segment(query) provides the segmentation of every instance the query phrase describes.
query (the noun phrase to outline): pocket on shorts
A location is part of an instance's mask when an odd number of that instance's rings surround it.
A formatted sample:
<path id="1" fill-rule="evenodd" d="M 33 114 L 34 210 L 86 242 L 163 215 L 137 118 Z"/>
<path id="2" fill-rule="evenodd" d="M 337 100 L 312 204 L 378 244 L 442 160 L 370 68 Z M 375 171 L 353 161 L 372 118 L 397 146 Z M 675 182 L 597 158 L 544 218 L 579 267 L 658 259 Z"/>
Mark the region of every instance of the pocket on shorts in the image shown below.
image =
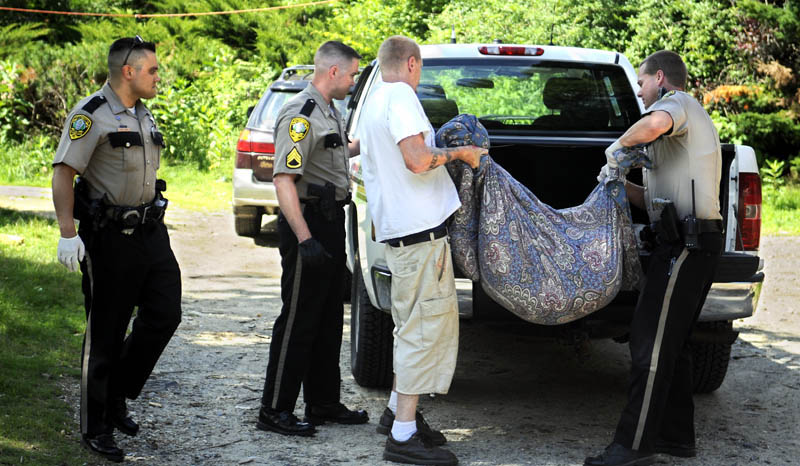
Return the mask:
<path id="1" fill-rule="evenodd" d="M 453 331 L 453 319 L 458 319 L 457 306 L 457 302 L 454 295 L 446 297 L 427 300 L 419 303 L 421 340 L 423 348 L 429 348 L 439 341 L 445 341 L 449 338 L 448 334 Z"/>

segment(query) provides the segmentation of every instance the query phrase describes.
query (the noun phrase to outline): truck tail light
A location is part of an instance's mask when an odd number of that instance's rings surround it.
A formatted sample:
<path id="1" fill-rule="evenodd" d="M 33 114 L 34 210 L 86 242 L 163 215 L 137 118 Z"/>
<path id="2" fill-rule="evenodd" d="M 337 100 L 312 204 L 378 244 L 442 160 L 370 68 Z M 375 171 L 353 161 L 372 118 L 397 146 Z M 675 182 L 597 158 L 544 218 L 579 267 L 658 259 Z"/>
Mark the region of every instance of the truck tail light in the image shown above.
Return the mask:
<path id="1" fill-rule="evenodd" d="M 740 173 L 739 177 L 738 224 L 740 240 L 737 239 L 737 250 L 758 250 L 760 242 L 761 214 L 762 195 L 761 194 L 761 181 L 758 173 Z"/>
<path id="2" fill-rule="evenodd" d="M 251 153 L 250 131 L 245 129 L 240 134 L 236 149 L 236 155 L 235 168 L 240 169 L 251 169 L 252 165 L 250 151 Z"/>
<path id="3" fill-rule="evenodd" d="M 507 46 L 495 45 L 490 46 L 480 46 L 478 49 L 481 54 L 486 55 L 495 55 L 518 56 L 540 56 L 544 53 L 544 49 L 540 47 Z"/>

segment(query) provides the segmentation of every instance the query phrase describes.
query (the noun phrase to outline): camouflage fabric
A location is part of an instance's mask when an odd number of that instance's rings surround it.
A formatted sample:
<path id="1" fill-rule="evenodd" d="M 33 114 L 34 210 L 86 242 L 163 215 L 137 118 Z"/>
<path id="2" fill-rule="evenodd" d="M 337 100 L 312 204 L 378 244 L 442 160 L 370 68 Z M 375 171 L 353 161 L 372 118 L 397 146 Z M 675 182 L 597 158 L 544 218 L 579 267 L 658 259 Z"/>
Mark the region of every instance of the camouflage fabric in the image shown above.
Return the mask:
<path id="1" fill-rule="evenodd" d="M 551 325 L 561 324 L 581 318 L 609 304 L 621 289 L 631 289 L 638 283 L 642 273 L 627 200 L 623 188 L 624 172 L 632 165 L 625 160 L 622 170 L 614 169 L 606 181 L 597 185 L 581 206 L 557 210 L 543 203 L 488 156 L 484 156 L 477 171 L 460 161 L 449 162 L 448 169 L 458 190 L 462 206 L 451 218 L 449 225 L 454 261 L 468 278 L 479 282 L 489 296 L 516 315 L 533 323 Z M 472 144 L 488 147 L 489 140 L 487 131 L 474 116 L 462 114 L 442 126 L 435 137 L 439 147 Z"/>

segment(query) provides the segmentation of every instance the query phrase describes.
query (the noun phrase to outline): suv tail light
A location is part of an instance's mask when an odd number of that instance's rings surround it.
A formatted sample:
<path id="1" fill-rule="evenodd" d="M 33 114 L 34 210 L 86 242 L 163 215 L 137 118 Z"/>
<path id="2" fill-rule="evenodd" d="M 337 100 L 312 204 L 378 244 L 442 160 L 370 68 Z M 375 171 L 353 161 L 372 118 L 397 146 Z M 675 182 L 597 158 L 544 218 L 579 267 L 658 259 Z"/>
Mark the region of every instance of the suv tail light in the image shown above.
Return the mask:
<path id="1" fill-rule="evenodd" d="M 243 130 L 240 134 L 236 150 L 236 168 L 248 169 L 252 169 L 254 177 L 260 181 L 271 181 L 274 161 L 275 146 L 273 142 L 258 141 L 259 137 L 265 137 L 257 134 L 254 141 L 250 130 Z"/>
<path id="2" fill-rule="evenodd" d="M 486 55 L 496 55 L 519 56 L 540 56 L 544 53 L 544 49 L 540 47 L 507 46 L 480 46 L 478 49 L 481 54 Z"/>
<path id="3" fill-rule="evenodd" d="M 251 153 L 250 131 L 245 129 L 240 134 L 236 149 L 236 155 L 235 168 L 242 169 L 251 169 L 252 165 L 250 151 Z"/>
<path id="4" fill-rule="evenodd" d="M 758 173 L 739 173 L 739 189 L 738 210 L 737 215 L 738 219 L 740 236 L 740 241 L 737 241 L 737 250 L 758 250 L 760 242 L 761 212 L 762 197 L 761 192 L 761 181 Z"/>

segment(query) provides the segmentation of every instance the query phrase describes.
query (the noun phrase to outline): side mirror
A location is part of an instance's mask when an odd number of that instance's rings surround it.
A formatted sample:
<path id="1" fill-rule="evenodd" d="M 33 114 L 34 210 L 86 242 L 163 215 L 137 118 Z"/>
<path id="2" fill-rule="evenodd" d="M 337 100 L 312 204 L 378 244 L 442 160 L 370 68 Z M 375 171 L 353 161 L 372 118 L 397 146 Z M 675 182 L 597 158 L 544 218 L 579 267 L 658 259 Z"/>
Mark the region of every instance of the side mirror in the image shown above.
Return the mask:
<path id="1" fill-rule="evenodd" d="M 248 119 L 251 115 L 255 107 L 256 106 L 249 106 L 247 110 L 247 117 Z"/>

